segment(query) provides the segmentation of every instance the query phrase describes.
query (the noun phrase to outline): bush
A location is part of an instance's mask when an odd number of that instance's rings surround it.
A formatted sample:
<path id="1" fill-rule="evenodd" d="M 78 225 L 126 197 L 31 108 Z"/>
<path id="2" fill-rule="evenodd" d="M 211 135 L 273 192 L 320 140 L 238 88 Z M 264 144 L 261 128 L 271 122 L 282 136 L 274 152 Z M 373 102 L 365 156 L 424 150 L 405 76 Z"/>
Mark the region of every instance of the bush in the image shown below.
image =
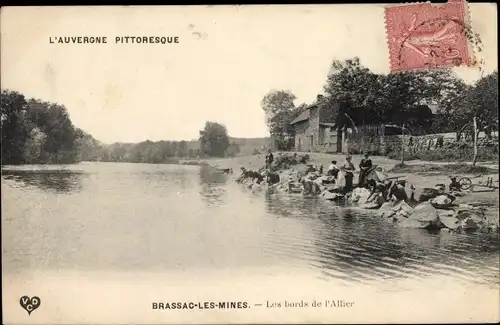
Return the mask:
<path id="1" fill-rule="evenodd" d="M 286 154 L 281 154 L 277 155 L 276 160 L 275 158 L 274 165 L 279 169 L 283 168 L 287 168 L 290 166 L 300 164 L 305 164 L 310 160 L 310 156 L 307 154 L 300 155 L 285 153 Z"/>
<path id="2" fill-rule="evenodd" d="M 395 150 L 388 152 L 386 155 L 387 158 L 396 160 L 400 160 L 401 158 L 401 150 Z M 408 161 L 421 159 L 414 153 L 405 152 L 404 159 L 404 160 Z"/>
<path id="3" fill-rule="evenodd" d="M 499 171 L 485 166 L 473 166 L 469 164 L 461 163 L 456 164 L 438 165 L 425 164 L 419 165 L 404 165 L 398 164 L 393 167 L 389 172 L 400 173 L 411 173 L 434 172 L 448 173 L 463 174 L 482 174 L 495 173 Z"/>

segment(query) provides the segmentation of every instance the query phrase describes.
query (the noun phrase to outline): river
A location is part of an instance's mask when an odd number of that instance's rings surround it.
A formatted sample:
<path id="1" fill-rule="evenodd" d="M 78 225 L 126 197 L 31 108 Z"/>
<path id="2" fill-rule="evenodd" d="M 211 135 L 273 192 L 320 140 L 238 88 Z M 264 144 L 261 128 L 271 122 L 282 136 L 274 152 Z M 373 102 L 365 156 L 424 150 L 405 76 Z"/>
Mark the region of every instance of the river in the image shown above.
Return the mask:
<path id="1" fill-rule="evenodd" d="M 430 233 L 424 230 L 403 229 L 378 218 L 352 209 L 339 208 L 318 198 L 307 198 L 249 191 L 234 182 L 235 175 L 216 174 L 205 168 L 194 166 L 89 162 L 75 165 L 5 167 L 2 177 L 2 239 L 4 293 L 14 297 L 35 286 L 48 297 L 59 289 L 75 299 L 77 285 L 94 293 L 104 285 L 114 298 L 122 295 L 133 286 L 151 306 L 149 299 L 161 299 L 152 292 L 161 287 L 172 292 L 174 285 L 179 297 L 192 289 L 218 284 L 230 296 L 239 287 L 240 299 L 246 299 L 245 290 L 255 290 L 259 283 L 269 285 L 253 292 L 255 299 L 264 299 L 261 295 L 271 289 L 273 284 L 282 283 L 282 288 L 299 283 L 310 283 L 307 290 L 303 288 L 289 294 L 316 294 L 312 288 L 330 287 L 359 299 L 358 293 L 368 289 L 382 292 L 407 293 L 415 297 L 420 294 L 423 302 L 433 296 L 432 290 L 444 289 L 449 283 L 459 291 L 464 288 L 472 288 L 492 297 L 499 291 L 500 244 L 497 236 Z M 81 306 L 62 315 L 61 322 L 80 322 L 83 312 Z M 129 298 L 122 301 L 135 306 L 138 298 Z M 41 321 L 52 320 L 53 315 L 45 314 Z M 20 311 L 12 318 L 19 322 Z M 118 322 L 121 318 L 109 318 Z M 153 322 L 161 318 L 147 319 Z"/>

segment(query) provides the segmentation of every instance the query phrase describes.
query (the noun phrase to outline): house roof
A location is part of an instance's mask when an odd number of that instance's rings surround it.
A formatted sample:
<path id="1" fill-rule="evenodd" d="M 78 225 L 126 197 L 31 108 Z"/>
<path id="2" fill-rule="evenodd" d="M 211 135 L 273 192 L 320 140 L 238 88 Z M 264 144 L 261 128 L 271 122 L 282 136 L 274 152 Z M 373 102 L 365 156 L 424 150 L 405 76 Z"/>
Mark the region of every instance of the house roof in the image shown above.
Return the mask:
<path id="1" fill-rule="evenodd" d="M 320 124 L 319 122 L 320 126 L 322 126 L 334 128 L 336 127 L 336 124 L 334 123 L 325 123 L 321 122 Z"/>
<path id="2" fill-rule="evenodd" d="M 300 115 L 290 122 L 291 125 L 308 120 L 310 117 L 310 109 L 317 106 L 317 102 L 313 104 L 309 105 Z"/>
<path id="3" fill-rule="evenodd" d="M 310 111 L 308 107 L 307 109 L 300 114 L 300 115 L 290 122 L 291 125 L 296 124 L 300 122 L 308 120 L 310 116 Z"/>

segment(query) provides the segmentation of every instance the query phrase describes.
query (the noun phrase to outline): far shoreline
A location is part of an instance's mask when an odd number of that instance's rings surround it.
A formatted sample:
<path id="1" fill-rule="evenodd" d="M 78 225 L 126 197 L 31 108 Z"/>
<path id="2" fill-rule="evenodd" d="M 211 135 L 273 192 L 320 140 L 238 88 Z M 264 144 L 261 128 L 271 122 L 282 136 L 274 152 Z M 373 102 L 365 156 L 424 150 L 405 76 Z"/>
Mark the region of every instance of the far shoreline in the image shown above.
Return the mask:
<path id="1" fill-rule="evenodd" d="M 83 160 L 78 162 L 66 163 L 16 164 L 2 164 L 1 169 L 7 169 L 11 167 L 34 166 L 66 166 L 77 165 L 83 163 L 118 163 L 137 164 L 160 165 L 175 165 L 204 166 L 216 168 L 239 168 L 242 166 L 259 168 L 265 165 L 264 160 L 265 153 L 259 154 L 228 157 L 183 158 L 173 158 L 169 161 L 159 162 L 142 162 L 120 161 L 111 161 Z M 322 164 L 327 167 L 332 159 L 340 162 L 345 159 L 346 154 L 309 152 L 279 151 L 275 151 L 275 155 L 284 154 L 308 154 L 311 158 L 310 164 Z M 397 159 L 392 159 L 385 156 L 371 156 L 374 164 L 383 166 L 387 171 L 402 162 Z M 463 165 L 473 165 L 469 162 L 435 161 L 413 160 L 408 160 L 403 163 L 410 166 L 427 164 L 439 166 L 459 163 Z M 499 161 L 490 160 L 486 161 L 478 161 L 475 166 L 487 166 L 493 169 L 492 173 L 499 173 Z M 363 155 L 359 154 L 351 154 L 355 163 L 358 160 L 362 159 Z"/>

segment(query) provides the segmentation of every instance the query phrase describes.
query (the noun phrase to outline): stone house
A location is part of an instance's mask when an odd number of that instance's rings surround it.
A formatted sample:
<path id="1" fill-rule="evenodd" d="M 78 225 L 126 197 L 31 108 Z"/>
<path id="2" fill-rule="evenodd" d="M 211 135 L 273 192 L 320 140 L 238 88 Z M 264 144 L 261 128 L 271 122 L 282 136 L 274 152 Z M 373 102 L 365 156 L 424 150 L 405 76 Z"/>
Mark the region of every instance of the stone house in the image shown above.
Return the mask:
<path id="1" fill-rule="evenodd" d="M 321 108 L 322 97 L 320 94 L 315 103 L 308 106 L 305 111 L 301 113 L 298 117 L 293 120 L 290 124 L 294 126 L 295 132 L 294 147 L 296 151 L 306 151 L 317 152 L 338 153 L 347 152 L 346 142 L 342 140 L 344 131 L 338 130 L 335 124 L 328 120 L 327 114 Z"/>
<path id="2" fill-rule="evenodd" d="M 329 153 L 358 154 L 364 152 L 369 152 L 376 155 L 384 153 L 388 146 L 398 146 L 394 142 L 398 135 L 402 134 L 401 127 L 393 125 L 363 125 L 348 127 L 340 129 L 333 123 L 329 119 L 328 112 L 323 111 L 321 103 L 323 98 L 319 95 L 316 102 L 307 107 L 308 108 L 290 123 L 295 128 L 294 150 L 299 151 L 320 152 Z"/>

